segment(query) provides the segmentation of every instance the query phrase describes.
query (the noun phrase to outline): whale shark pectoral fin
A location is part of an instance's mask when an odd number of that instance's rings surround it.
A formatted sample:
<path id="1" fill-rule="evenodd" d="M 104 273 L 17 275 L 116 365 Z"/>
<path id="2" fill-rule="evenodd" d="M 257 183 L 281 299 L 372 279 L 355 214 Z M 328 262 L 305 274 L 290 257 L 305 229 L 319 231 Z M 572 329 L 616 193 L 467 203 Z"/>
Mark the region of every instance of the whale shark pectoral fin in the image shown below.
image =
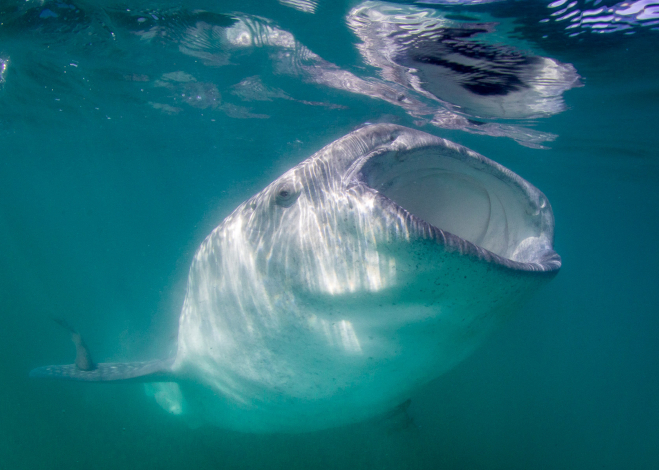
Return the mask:
<path id="1" fill-rule="evenodd" d="M 56 379 L 95 382 L 123 381 L 146 382 L 156 382 L 166 380 L 172 380 L 173 376 L 171 368 L 174 359 L 140 362 L 114 363 L 103 363 L 95 364 L 95 368 L 91 370 L 82 370 L 74 364 L 44 366 L 32 370 L 29 375 L 32 378 Z"/>

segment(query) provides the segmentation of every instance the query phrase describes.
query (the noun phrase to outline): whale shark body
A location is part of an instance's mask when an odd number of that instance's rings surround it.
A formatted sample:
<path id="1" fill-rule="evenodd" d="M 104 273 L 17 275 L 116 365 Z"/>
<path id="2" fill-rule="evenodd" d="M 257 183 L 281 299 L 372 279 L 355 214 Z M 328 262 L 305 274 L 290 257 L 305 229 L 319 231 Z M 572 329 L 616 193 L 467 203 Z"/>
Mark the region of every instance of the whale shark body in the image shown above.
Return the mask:
<path id="1" fill-rule="evenodd" d="M 93 370 L 82 370 L 74 364 L 33 369 L 30 376 L 88 381 L 142 380 L 149 383 L 149 393 L 171 413 L 197 417 L 222 427 L 250 432 L 304 432 L 357 422 L 386 412 L 405 402 L 414 390 L 455 366 L 475 349 L 491 331 L 556 274 L 562 262 L 553 248 L 554 221 L 550 203 L 538 189 L 506 168 L 462 146 L 422 132 L 390 124 L 365 126 L 335 141 L 289 171 L 241 205 L 207 236 L 194 256 L 179 324 L 176 356 L 161 361 L 95 364 Z"/>

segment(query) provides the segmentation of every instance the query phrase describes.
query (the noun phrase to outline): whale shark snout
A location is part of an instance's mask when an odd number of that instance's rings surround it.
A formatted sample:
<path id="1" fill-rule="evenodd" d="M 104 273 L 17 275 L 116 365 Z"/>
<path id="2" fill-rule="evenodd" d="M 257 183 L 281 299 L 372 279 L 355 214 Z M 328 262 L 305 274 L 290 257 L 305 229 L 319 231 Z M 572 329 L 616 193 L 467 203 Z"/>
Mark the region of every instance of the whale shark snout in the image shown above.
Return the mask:
<path id="1" fill-rule="evenodd" d="M 401 126 L 381 124 L 361 128 L 327 146 L 286 173 L 234 210 L 203 242 L 193 258 L 180 320 L 176 356 L 167 360 L 120 364 L 98 364 L 89 372 L 72 365 L 35 368 L 31 376 L 100 381 L 127 379 L 168 383 L 149 391 L 168 411 L 232 429 L 250 432 L 302 432 L 357 422 L 388 411 L 405 402 L 416 389 L 457 365 L 561 267 L 560 258 L 553 249 L 554 218 L 548 200 L 537 188 L 501 165 L 452 142 Z"/>

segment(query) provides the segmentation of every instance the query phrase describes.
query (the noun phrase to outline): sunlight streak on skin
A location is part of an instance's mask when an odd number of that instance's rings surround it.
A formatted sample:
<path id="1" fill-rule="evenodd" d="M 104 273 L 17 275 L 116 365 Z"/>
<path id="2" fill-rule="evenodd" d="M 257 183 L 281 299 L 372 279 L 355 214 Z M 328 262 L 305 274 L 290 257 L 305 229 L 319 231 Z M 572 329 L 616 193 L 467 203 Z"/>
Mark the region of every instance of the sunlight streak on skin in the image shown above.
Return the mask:
<path id="1" fill-rule="evenodd" d="M 5 77 L 9 62 L 9 59 L 4 59 L 0 58 L 0 89 L 1 89 L 5 81 Z"/>
<path id="2" fill-rule="evenodd" d="M 351 322 L 346 320 L 341 320 L 335 323 L 333 323 L 328 320 L 320 318 L 315 315 L 311 315 L 308 320 L 311 328 L 321 332 L 325 336 L 328 346 L 333 347 L 337 347 L 345 352 L 353 354 L 362 354 L 363 352 L 358 338 L 354 328 Z"/>
<path id="3" fill-rule="evenodd" d="M 182 335 L 179 347 L 189 355 L 212 357 L 211 363 L 204 359 L 195 361 L 204 375 L 213 376 L 213 363 L 223 361 L 223 351 L 235 348 L 234 337 L 242 335 L 257 343 L 265 336 L 278 334 L 285 329 L 285 323 L 306 316 L 290 294 L 292 286 L 298 286 L 312 295 L 316 292 L 335 296 L 347 293 L 382 291 L 396 283 L 396 260 L 378 252 L 378 242 L 410 237 L 403 221 L 396 217 L 384 220 L 376 214 L 380 209 L 374 202 L 374 194 L 353 194 L 342 191 L 341 182 L 325 176 L 338 169 L 309 162 L 284 174 L 280 180 L 289 180 L 300 186 L 300 175 L 305 175 L 307 183 L 295 206 L 283 209 L 270 201 L 275 183 L 237 210 L 205 241 L 194 260 L 189 290 L 195 290 L 201 306 L 195 312 L 186 301 L 181 322 L 182 326 L 189 325 L 191 335 Z M 326 341 L 351 354 L 362 352 L 360 341 L 352 323 L 342 318 L 334 322 L 318 318 L 316 331 L 322 334 Z M 248 379 L 265 380 L 257 363 L 268 360 L 268 351 L 256 349 L 259 357 L 241 358 L 241 374 Z M 219 316 L 206 310 L 212 304 L 238 314 Z M 223 377 L 214 384 L 226 394 L 234 395 Z M 199 263 L 209 267 L 202 269 L 194 269 Z M 272 280 L 284 277 L 284 285 Z M 232 331 L 231 337 L 226 336 L 225 331 Z M 218 277 L 219 272 L 230 273 Z M 202 277 L 195 281 L 194 274 Z"/>

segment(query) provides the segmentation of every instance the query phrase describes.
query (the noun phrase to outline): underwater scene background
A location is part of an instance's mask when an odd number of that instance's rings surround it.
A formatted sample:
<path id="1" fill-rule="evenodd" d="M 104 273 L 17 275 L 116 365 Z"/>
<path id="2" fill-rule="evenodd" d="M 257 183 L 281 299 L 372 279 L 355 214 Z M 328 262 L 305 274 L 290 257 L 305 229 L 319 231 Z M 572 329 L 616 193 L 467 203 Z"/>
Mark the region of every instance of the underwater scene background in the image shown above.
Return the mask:
<path id="1" fill-rule="evenodd" d="M 439 1 L 423 3 L 294 0 L 232 1 L 94 1 L 0 0 L 0 469 L 168 468 L 581 469 L 659 469 L 659 332 L 658 217 L 659 4 L 651 1 Z M 551 202 L 556 220 L 555 248 L 564 261 L 559 275 L 464 362 L 413 394 L 408 411 L 341 428 L 302 434 L 248 434 L 209 426 L 193 427 L 163 411 L 140 384 L 89 384 L 29 380 L 28 371 L 40 365 L 72 362 L 74 352 L 66 333 L 50 319 L 64 318 L 82 333 L 97 362 L 164 358 L 175 350 L 177 325 L 191 260 L 199 244 L 234 208 L 321 147 L 367 123 L 388 122 L 415 128 L 460 143 L 506 166 L 541 189 Z"/>

